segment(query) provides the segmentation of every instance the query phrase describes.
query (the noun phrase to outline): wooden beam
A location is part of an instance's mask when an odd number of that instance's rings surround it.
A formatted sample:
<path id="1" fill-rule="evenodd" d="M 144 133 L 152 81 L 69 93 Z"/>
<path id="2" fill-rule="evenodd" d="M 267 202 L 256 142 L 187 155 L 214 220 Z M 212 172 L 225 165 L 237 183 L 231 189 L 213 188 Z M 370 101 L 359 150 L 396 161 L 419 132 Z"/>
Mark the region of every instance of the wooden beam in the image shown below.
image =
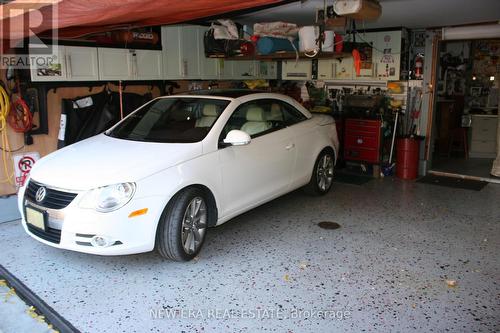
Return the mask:
<path id="1" fill-rule="evenodd" d="M 430 148 L 432 137 L 432 132 L 434 112 L 435 101 L 436 81 L 437 83 L 436 77 L 437 65 L 439 61 L 438 57 L 438 53 L 439 43 L 441 40 L 441 35 L 437 34 L 433 36 L 432 47 L 432 56 L 431 60 L 432 62 L 431 73 L 431 77 L 430 82 L 428 87 L 427 87 L 429 95 L 428 108 L 428 119 L 426 132 L 425 145 L 425 160 L 429 161 L 430 157 Z"/>

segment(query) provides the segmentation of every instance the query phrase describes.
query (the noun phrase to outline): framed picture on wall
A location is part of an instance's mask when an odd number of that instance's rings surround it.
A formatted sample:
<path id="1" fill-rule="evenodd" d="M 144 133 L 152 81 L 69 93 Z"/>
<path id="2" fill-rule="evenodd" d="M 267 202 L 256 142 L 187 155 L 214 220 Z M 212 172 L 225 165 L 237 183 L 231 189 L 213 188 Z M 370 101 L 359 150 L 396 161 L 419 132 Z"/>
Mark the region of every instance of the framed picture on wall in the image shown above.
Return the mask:
<path id="1" fill-rule="evenodd" d="M 470 93 L 472 97 L 477 97 L 481 96 L 482 87 L 471 87 L 470 89 Z"/>

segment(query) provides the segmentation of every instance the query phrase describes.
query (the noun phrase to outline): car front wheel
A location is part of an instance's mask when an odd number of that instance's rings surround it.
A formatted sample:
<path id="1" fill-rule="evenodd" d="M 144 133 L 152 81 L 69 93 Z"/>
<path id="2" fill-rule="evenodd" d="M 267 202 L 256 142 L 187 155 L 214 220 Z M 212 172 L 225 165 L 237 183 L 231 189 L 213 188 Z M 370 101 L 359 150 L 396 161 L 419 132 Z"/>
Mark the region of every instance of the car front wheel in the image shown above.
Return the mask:
<path id="1" fill-rule="evenodd" d="M 330 189 L 333 183 L 334 165 L 335 158 L 333 153 L 329 150 L 323 150 L 318 157 L 315 163 L 312 176 L 310 181 L 308 185 L 306 185 L 305 189 L 307 193 L 315 195 L 323 195 L 327 193 Z"/>
<path id="2" fill-rule="evenodd" d="M 180 261 L 188 261 L 192 259 L 199 253 L 204 241 L 208 224 L 208 205 L 204 193 L 200 189 L 194 188 L 187 188 L 174 196 L 166 208 L 161 217 L 157 232 L 156 243 L 156 248 L 160 255 L 165 258 Z"/>

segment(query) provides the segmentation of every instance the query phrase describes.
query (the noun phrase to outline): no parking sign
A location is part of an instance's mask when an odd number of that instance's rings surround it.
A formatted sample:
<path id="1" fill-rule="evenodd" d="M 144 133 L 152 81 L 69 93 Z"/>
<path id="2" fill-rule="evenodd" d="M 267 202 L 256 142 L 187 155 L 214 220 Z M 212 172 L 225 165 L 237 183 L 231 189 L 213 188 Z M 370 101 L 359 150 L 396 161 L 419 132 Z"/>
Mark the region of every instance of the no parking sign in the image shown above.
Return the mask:
<path id="1" fill-rule="evenodd" d="M 24 185 L 25 181 L 28 176 L 30 172 L 32 167 L 35 163 L 40 157 L 39 153 L 35 152 L 30 152 L 28 153 L 18 154 L 13 156 L 14 167 L 15 173 L 15 177 L 16 185 L 19 187 Z"/>

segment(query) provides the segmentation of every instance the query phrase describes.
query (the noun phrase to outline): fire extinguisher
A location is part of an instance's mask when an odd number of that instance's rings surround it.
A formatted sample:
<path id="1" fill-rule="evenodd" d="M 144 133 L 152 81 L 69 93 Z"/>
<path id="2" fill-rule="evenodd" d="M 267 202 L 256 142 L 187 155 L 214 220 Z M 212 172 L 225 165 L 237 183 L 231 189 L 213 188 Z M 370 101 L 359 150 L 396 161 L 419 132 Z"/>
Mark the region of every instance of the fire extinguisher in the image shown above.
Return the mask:
<path id="1" fill-rule="evenodd" d="M 415 66 L 414 75 L 415 79 L 422 79 L 423 75 L 423 64 L 424 58 L 422 54 L 417 54 L 415 58 Z"/>

